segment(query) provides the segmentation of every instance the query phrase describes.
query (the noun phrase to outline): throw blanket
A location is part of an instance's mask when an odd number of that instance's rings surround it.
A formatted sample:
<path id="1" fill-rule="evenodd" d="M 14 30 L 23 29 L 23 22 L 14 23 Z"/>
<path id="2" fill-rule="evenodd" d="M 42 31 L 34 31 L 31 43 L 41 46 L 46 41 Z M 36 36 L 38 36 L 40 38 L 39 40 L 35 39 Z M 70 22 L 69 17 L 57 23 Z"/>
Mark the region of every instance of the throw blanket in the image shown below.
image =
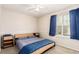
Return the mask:
<path id="1" fill-rule="evenodd" d="M 40 48 L 49 44 L 54 43 L 53 41 L 46 39 L 43 40 L 29 44 L 25 46 L 20 50 L 19 54 L 29 54 Z"/>

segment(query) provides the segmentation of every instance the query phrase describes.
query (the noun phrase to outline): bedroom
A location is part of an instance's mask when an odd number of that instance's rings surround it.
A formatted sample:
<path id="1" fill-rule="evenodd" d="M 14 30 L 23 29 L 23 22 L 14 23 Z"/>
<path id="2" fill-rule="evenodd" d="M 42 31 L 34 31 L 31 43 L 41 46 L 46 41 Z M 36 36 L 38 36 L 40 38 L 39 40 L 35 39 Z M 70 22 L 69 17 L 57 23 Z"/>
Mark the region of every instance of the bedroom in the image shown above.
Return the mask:
<path id="1" fill-rule="evenodd" d="M 0 38 L 5 34 L 10 34 L 14 37 L 12 37 L 14 40 L 13 39 L 14 43 L 13 44 L 14 46 L 2 49 L 1 47 L 1 51 L 0 53 L 3 54 L 18 54 L 18 49 L 16 45 L 18 43 L 14 42 L 17 40 L 16 37 L 18 36 L 20 37 L 23 36 L 25 37 L 32 36 L 34 32 L 35 33 L 40 36 L 36 36 L 42 38 L 46 39 L 45 38 L 55 42 L 55 47 L 53 47 L 45 52 L 45 54 L 78 54 L 79 52 L 79 48 L 78 43 L 79 45 L 79 41 L 78 39 L 74 39 L 72 36 L 73 39 L 70 39 L 71 36 L 69 35 L 71 34 L 70 31 L 71 33 L 70 28 L 71 28 L 70 25 L 70 21 L 69 12 L 72 10 L 78 9 L 79 8 L 79 4 L 4 4 L 0 5 L 0 14 L 1 12 L 0 16 L 1 20 L 0 18 L 0 28 L 1 26 L 0 33 Z M 56 15 L 56 21 L 53 22 L 56 23 L 52 25 L 54 25 L 53 31 L 54 29 L 53 34 L 52 36 L 49 32 L 52 31 L 49 29 L 53 29 L 51 27 L 52 22 L 51 20 L 54 15 Z M 0 42 L 2 46 L 2 44 L 4 42 L 1 42 L 3 39 L 0 39 Z M 77 30 L 74 28 L 75 29 L 71 31 Z M 29 35 L 27 34 L 32 33 Z M 42 50 L 44 50 L 43 48 Z M 75 19 L 75 16 L 74 17 Z"/>

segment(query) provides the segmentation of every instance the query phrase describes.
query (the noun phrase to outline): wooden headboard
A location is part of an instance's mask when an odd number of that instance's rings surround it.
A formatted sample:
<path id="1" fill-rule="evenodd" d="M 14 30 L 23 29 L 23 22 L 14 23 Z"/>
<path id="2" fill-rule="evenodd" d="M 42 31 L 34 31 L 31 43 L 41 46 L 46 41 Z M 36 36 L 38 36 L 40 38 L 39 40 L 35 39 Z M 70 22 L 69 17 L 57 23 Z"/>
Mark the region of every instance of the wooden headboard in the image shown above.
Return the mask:
<path id="1" fill-rule="evenodd" d="M 19 38 L 28 37 L 33 36 L 33 33 L 26 33 L 24 34 L 15 34 L 15 38 Z"/>

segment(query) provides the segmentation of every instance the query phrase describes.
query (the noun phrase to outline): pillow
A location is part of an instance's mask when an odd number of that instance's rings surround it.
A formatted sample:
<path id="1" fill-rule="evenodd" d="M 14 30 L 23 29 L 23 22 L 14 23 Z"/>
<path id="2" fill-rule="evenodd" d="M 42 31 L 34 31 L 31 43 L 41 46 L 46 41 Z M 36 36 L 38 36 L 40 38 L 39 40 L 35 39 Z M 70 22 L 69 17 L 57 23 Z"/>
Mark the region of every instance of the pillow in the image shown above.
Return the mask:
<path id="1" fill-rule="evenodd" d="M 15 38 L 18 39 L 26 39 L 30 37 L 22 37 L 20 38 Z"/>
<path id="2" fill-rule="evenodd" d="M 35 36 L 30 36 L 27 38 L 35 38 Z"/>
<path id="3" fill-rule="evenodd" d="M 35 36 L 27 36 L 27 37 L 15 38 L 18 39 L 26 39 L 31 38 L 35 38 Z"/>

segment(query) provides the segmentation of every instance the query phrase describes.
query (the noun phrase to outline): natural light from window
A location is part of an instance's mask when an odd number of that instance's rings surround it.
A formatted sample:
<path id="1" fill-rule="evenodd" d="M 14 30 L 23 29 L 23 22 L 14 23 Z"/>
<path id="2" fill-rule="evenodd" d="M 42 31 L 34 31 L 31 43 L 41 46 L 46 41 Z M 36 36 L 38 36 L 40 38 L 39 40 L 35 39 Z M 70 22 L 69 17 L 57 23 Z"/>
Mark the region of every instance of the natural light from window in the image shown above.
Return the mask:
<path id="1" fill-rule="evenodd" d="M 57 35 L 67 37 L 71 38 L 70 37 L 70 23 L 69 14 L 68 13 L 63 15 L 58 15 L 57 18 L 57 24 L 56 31 L 57 29 L 56 34 Z"/>

